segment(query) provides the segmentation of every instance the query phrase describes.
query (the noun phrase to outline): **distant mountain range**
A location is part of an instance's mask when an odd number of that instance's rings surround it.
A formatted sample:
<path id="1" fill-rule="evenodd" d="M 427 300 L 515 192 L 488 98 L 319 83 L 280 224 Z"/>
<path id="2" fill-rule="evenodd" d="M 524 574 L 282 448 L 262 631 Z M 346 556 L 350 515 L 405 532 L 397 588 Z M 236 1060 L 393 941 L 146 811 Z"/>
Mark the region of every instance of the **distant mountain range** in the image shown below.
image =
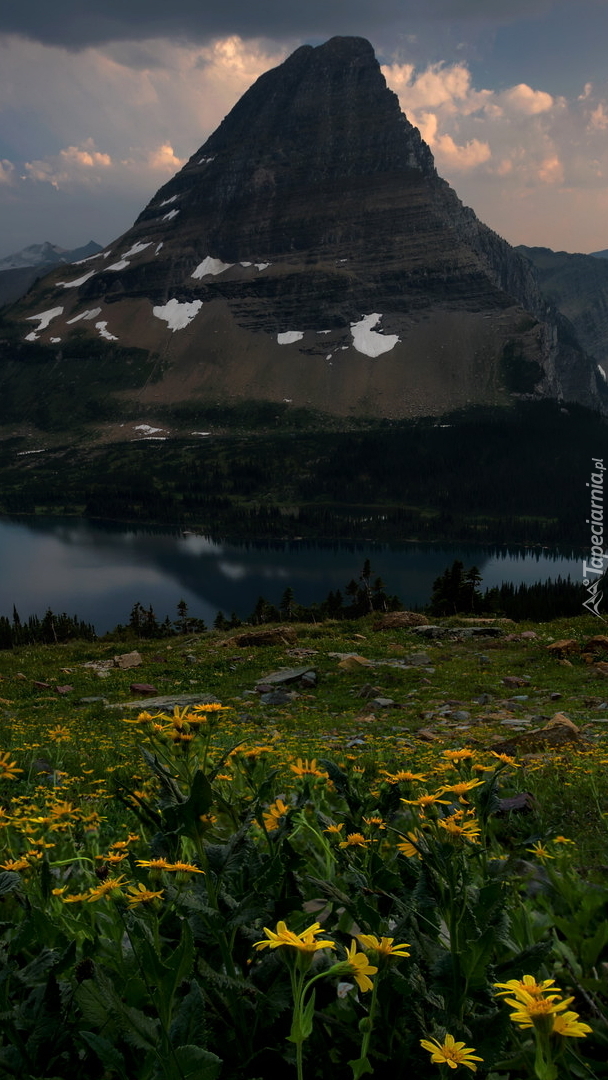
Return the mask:
<path id="1" fill-rule="evenodd" d="M 30 245 L 15 253 L 0 259 L 0 306 L 14 302 L 24 295 L 35 280 L 47 273 L 59 263 L 72 263 L 96 254 L 102 250 L 100 245 L 92 241 L 81 247 L 69 250 L 61 248 L 47 241 L 41 244 Z"/>
<path id="2" fill-rule="evenodd" d="M 92 415 L 103 415 L 81 361 L 96 357 L 91 378 L 104 379 L 106 397 L 120 391 L 120 408 L 194 410 L 210 402 L 230 406 L 253 398 L 343 417 L 395 418 L 437 415 L 472 404 L 508 406 L 519 396 L 577 402 L 608 413 L 607 358 L 601 300 L 584 334 L 584 301 L 574 302 L 554 288 L 533 249 L 516 250 L 474 216 L 436 171 L 431 151 L 401 111 L 367 40 L 337 37 L 318 47 L 302 46 L 279 67 L 262 75 L 186 165 L 155 194 L 131 229 L 76 270 L 54 269 L 19 303 L 4 312 L 5 363 L 12 362 L 13 400 L 19 401 L 26 367 L 15 360 L 36 355 L 39 378 L 46 353 L 54 375 L 46 395 L 74 377 L 68 359 L 78 360 L 79 391 Z M 589 288 L 602 290 L 608 262 L 583 255 Z M 127 370 L 123 350 L 139 350 Z"/>

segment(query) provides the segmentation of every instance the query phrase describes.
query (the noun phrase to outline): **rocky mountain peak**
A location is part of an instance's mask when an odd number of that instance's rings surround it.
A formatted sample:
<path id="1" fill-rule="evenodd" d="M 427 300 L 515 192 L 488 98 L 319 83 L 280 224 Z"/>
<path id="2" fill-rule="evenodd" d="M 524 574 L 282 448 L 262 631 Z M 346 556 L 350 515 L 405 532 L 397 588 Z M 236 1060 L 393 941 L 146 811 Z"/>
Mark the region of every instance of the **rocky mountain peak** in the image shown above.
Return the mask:
<path id="1" fill-rule="evenodd" d="M 302 46 L 277 68 L 262 74 L 185 166 L 151 200 L 128 232 L 78 270 L 48 276 L 14 315 L 27 330 L 26 340 L 58 345 L 74 334 L 135 345 L 162 359 L 163 377 L 147 381 L 139 400 L 151 403 L 257 398 L 286 401 L 341 415 L 406 416 L 436 414 L 474 402 L 509 404 L 513 393 L 535 393 L 602 405 L 608 397 L 607 385 L 541 294 L 531 264 L 480 222 L 436 172 L 431 151 L 401 111 L 397 97 L 387 86 L 370 43 L 358 37 L 337 37 L 317 47 Z"/>

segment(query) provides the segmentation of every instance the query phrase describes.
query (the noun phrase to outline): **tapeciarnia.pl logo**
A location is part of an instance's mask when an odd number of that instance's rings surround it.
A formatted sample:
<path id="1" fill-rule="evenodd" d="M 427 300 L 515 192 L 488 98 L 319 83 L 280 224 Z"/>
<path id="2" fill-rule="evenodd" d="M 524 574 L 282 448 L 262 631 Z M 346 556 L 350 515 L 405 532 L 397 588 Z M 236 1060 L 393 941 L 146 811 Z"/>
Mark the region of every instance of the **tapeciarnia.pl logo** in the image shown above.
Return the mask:
<path id="1" fill-rule="evenodd" d="M 583 583 L 586 587 L 589 595 L 583 603 L 583 608 L 603 619 L 599 607 L 604 594 L 598 589 L 604 573 L 604 562 L 608 557 L 604 551 L 603 518 L 604 472 L 606 468 L 603 462 L 603 458 L 592 458 L 593 468 L 590 480 L 586 485 L 590 490 L 590 518 L 585 520 L 591 526 L 591 554 L 588 562 L 583 559 Z"/>

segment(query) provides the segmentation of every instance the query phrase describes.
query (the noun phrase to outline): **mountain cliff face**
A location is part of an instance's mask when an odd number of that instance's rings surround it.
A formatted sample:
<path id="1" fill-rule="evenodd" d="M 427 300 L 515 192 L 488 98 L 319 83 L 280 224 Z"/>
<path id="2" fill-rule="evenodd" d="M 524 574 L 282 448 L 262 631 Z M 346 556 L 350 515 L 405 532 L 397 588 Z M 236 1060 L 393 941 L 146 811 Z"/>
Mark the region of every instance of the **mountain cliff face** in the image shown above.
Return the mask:
<path id="1" fill-rule="evenodd" d="M 153 198 L 127 234 L 80 266 L 46 276 L 10 314 L 27 340 L 60 348 L 71 337 L 98 338 L 144 349 L 158 358 L 157 377 L 138 389 L 138 399 L 146 404 L 256 398 L 291 402 L 338 415 L 401 416 L 436 414 L 473 402 L 508 402 L 513 391 L 562 398 L 601 408 L 608 407 L 606 384 L 565 323 L 541 294 L 532 265 L 477 219 L 436 172 L 431 152 L 400 109 L 397 97 L 387 87 L 369 42 L 358 38 L 335 38 L 317 48 L 302 46 L 278 68 L 259 78 L 203 146 Z"/>
<path id="2" fill-rule="evenodd" d="M 519 246 L 518 250 L 532 263 L 544 294 L 572 324 L 578 341 L 587 353 L 595 358 L 602 373 L 608 376 L 608 262 L 600 252 L 588 255 L 553 251 L 547 248 Z"/>

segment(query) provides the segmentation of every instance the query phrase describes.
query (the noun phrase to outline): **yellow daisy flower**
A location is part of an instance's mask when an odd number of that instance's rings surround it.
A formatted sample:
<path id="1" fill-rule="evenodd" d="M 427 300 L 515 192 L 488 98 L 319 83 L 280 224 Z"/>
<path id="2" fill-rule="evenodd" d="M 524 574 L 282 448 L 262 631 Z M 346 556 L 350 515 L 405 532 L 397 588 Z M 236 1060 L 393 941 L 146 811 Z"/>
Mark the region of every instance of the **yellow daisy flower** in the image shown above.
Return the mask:
<path id="1" fill-rule="evenodd" d="M 464 1042 L 456 1042 L 451 1034 L 446 1034 L 442 1045 L 436 1039 L 426 1040 L 420 1040 L 420 1045 L 431 1053 L 431 1062 L 441 1065 L 447 1064 L 449 1068 L 455 1069 L 461 1064 L 473 1071 L 477 1071 L 477 1065 L 473 1062 L 480 1062 L 484 1060 L 474 1054 L 474 1048 L 467 1048 Z"/>

